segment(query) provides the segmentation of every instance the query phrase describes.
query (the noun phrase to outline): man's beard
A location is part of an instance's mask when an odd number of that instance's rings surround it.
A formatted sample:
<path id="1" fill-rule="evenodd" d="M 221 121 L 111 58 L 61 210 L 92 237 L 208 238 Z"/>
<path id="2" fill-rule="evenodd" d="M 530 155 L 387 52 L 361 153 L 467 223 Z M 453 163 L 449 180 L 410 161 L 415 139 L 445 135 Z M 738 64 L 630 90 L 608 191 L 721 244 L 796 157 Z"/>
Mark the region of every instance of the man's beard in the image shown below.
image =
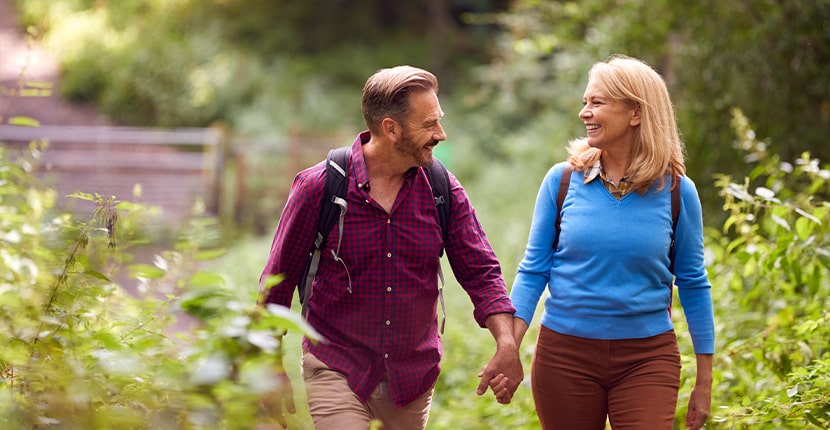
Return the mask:
<path id="1" fill-rule="evenodd" d="M 408 133 L 404 132 L 398 142 L 396 142 L 395 146 L 399 153 L 411 157 L 418 166 L 425 167 L 429 167 L 432 163 L 432 152 L 424 148 L 428 147 L 434 147 L 439 142 L 432 140 L 425 145 L 420 145 L 412 139 Z"/>

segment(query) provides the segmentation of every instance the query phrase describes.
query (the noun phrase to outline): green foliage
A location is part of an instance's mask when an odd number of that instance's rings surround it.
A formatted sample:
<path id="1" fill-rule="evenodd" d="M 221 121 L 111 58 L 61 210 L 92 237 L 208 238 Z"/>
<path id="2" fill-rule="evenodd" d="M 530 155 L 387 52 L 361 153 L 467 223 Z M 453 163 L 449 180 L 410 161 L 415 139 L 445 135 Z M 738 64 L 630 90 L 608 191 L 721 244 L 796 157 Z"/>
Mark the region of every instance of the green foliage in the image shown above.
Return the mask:
<path id="1" fill-rule="evenodd" d="M 830 234 L 830 171 L 806 152 L 792 164 L 768 153 L 765 144 L 757 140 L 746 119 L 740 111 L 734 111 L 732 122 L 754 170 L 746 179 L 736 181 L 726 174 L 718 178 L 717 183 L 723 197 L 727 217 L 722 231 L 712 230 L 707 231 L 707 248 L 711 255 L 710 274 L 714 287 L 719 352 L 716 356 L 716 384 L 712 391 L 715 399 L 714 421 L 735 428 L 827 428 L 830 424 L 830 369 L 827 364 L 830 357 Z"/>
<path id="2" fill-rule="evenodd" d="M 346 7 L 333 7 L 324 0 L 299 2 L 287 0 L 172 1 L 144 0 L 104 1 L 66 0 L 29 0 L 16 2 L 26 24 L 39 29 L 47 46 L 58 55 L 62 68 L 62 93 L 71 99 L 94 102 L 103 113 L 118 122 L 132 125 L 205 126 L 217 120 L 231 125 L 239 132 L 247 134 L 284 134 L 290 132 L 338 132 L 341 128 L 362 128 L 359 106 L 359 92 L 367 76 L 379 68 L 400 64 L 412 64 L 432 69 L 441 76 L 444 90 L 464 81 L 468 66 L 486 61 L 492 27 L 471 25 L 460 18 L 468 11 L 504 10 L 507 2 L 496 0 L 480 2 L 455 1 L 449 2 L 415 1 L 394 4 L 376 0 L 353 1 Z"/>
<path id="3" fill-rule="evenodd" d="M 592 62 L 604 60 L 609 54 L 620 53 L 642 58 L 657 68 L 665 77 L 677 110 L 678 121 L 688 150 L 687 168 L 690 176 L 697 179 L 704 206 L 711 212 L 720 206 L 717 190 L 708 180 L 718 171 L 744 175 L 740 149 L 731 146 L 730 109 L 737 106 L 757 122 L 757 135 L 769 141 L 770 150 L 792 160 L 807 150 L 820 159 L 830 158 L 830 152 L 824 142 L 830 121 L 830 86 L 826 85 L 827 65 L 830 61 L 830 33 L 825 30 L 830 13 L 830 1 L 775 2 L 756 0 L 678 2 L 671 0 L 637 0 L 621 2 L 616 0 L 550 1 L 526 0 L 516 2 L 509 12 L 494 18 L 506 29 L 497 58 L 481 71 L 483 91 L 493 99 L 493 121 L 498 130 L 548 115 L 548 109 L 575 120 L 568 130 L 577 125 L 576 114 L 587 71 Z M 495 142 L 496 149 L 485 148 L 486 158 L 505 147 Z M 710 218 L 716 225 L 723 220 Z"/>
<path id="4" fill-rule="evenodd" d="M 0 424 L 3 428 L 164 429 L 188 429 L 211 428 L 245 429 L 274 421 L 260 400 L 282 388 L 282 338 L 288 331 L 316 338 L 316 333 L 293 313 L 277 307 L 265 309 L 256 305 L 256 292 L 240 295 L 218 274 L 206 271 L 203 264 L 225 253 L 214 241 L 218 236 L 214 219 L 196 217 L 179 238 L 174 249 L 157 253 L 152 264 L 134 264 L 125 250 L 144 240 L 138 233 L 142 206 L 81 192 L 71 197 L 93 202 L 98 206 L 90 221 L 81 222 L 53 212 L 54 190 L 41 189 L 31 173 L 43 148 L 33 146 L 27 154 L 3 156 L 0 166 L 0 282 L 0 395 Z M 197 318 L 189 336 L 175 336 L 176 318 Z M 124 266 L 139 283 L 138 291 L 130 293 L 122 286 Z"/>

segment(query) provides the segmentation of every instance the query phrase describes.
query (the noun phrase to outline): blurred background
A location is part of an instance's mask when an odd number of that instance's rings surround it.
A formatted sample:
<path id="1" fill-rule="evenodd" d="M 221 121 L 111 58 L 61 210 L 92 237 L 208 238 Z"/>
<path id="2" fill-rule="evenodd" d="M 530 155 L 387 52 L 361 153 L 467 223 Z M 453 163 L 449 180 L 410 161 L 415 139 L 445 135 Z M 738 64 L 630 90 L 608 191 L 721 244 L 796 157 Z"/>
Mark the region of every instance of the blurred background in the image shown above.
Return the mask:
<path id="1" fill-rule="evenodd" d="M 830 0 L 747 0 L 686 2 L 671 0 L 303 0 L 0 0 L 0 143 L 17 151 L 42 142 L 43 150 L 34 172 L 44 185 L 56 190 L 55 207 L 82 215 L 95 211 L 95 201 L 66 198 L 73 193 L 98 193 L 148 205 L 148 238 L 136 257 L 150 260 L 195 218 L 212 218 L 212 236 L 229 254 L 210 267 L 246 293 L 254 293 L 291 180 L 298 171 L 321 160 L 330 148 L 349 144 L 364 126 L 359 105 L 364 80 L 377 69 L 404 64 L 425 68 L 438 75 L 447 140 L 437 147 L 438 154 L 465 186 L 502 263 L 508 287 L 523 253 L 537 188 L 549 167 L 564 159 L 567 141 L 585 132 L 578 115 L 590 65 L 615 53 L 638 57 L 657 68 L 668 84 L 687 151 L 687 173 L 696 183 L 704 208 L 704 219 L 713 249 L 741 236 L 722 181 L 765 186 L 780 194 L 787 188 L 763 182 L 783 165 L 807 165 L 819 175 L 787 195 L 802 195 L 816 207 L 827 209 L 827 171 L 820 160 L 830 160 L 830 82 Z M 476 365 L 467 364 L 472 350 L 480 351 L 482 365 L 492 344 L 486 337 L 470 337 L 469 304 L 462 291 L 453 298 L 441 385 L 437 391 L 430 428 L 536 428 L 529 391 L 508 409 L 474 397 Z M 714 409 L 752 405 L 767 398 L 728 369 L 735 364 L 722 361 L 718 379 L 725 391 L 745 390 L 726 401 L 715 391 Z M 827 292 L 827 254 L 818 253 L 817 286 L 809 290 L 808 301 Z M 712 267 L 713 284 L 718 288 L 749 276 L 724 262 L 723 274 Z M 756 316 L 757 326 L 720 341 L 722 348 L 770 327 L 766 316 Z M 811 213 L 822 234 L 804 246 L 826 250 L 826 212 Z M 783 381 L 793 368 L 785 366 L 761 378 L 766 369 L 747 370 L 749 379 Z M 725 429 L 756 423 L 739 419 L 739 411 L 723 419 Z M 826 328 L 826 297 L 810 313 Z M 806 426 L 811 413 L 827 422 L 827 395 L 821 410 L 799 415 Z M 822 335 L 810 351 L 826 351 L 829 341 Z M 736 287 L 735 300 L 761 283 Z M 763 280 L 764 285 L 781 282 L 777 275 Z M 769 312 L 776 316 L 781 308 L 770 304 Z"/>

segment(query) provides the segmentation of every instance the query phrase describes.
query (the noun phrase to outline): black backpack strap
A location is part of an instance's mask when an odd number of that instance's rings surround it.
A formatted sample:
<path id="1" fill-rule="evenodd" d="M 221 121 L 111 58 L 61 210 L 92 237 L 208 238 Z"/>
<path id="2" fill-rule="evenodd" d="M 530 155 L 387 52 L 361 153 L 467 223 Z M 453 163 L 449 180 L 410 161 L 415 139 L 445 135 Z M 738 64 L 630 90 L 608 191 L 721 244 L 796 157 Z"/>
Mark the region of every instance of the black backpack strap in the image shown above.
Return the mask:
<path id="1" fill-rule="evenodd" d="M 348 189 L 348 182 L 349 158 L 351 146 L 335 148 L 329 152 L 326 159 L 326 175 L 325 184 L 317 230 L 317 234 L 314 241 L 314 246 L 303 274 L 300 279 L 297 286 L 299 299 L 302 305 L 302 315 L 305 316 L 307 303 L 311 293 L 311 285 L 316 274 L 321 252 L 334 225 L 340 220 L 340 234 L 338 238 L 342 238 L 342 221 L 347 209 L 346 196 Z M 338 260 L 339 242 L 337 249 L 334 253 L 334 258 Z"/>
<path id="2" fill-rule="evenodd" d="M 440 227 L 442 231 L 442 247 L 439 255 L 439 259 L 444 255 L 444 248 L 448 240 L 448 225 L 450 214 L 451 199 L 449 177 L 448 171 L 441 161 L 434 157 L 430 167 L 425 168 L 430 185 L 432 189 L 434 200 L 438 214 Z M 439 300 L 442 311 L 442 319 L 439 329 L 439 333 L 443 336 L 446 319 L 446 308 L 443 295 L 444 277 L 440 261 L 439 260 L 438 271 L 438 280 Z"/>
<path id="3" fill-rule="evenodd" d="M 571 177 L 573 169 L 570 163 L 566 163 L 560 179 L 558 192 L 557 193 L 557 215 L 555 223 L 555 236 L 553 244 L 553 249 L 556 250 L 559 240 L 561 220 L 562 206 L 569 187 Z"/>
<path id="4" fill-rule="evenodd" d="M 448 171 L 441 161 L 437 157 L 433 157 L 432 165 L 425 169 L 433 192 L 434 200 L 438 213 L 440 226 L 442 231 L 442 240 L 445 245 L 448 239 L 448 224 L 450 213 L 451 198 Z M 443 245 L 439 256 L 443 256 Z"/>
<path id="5" fill-rule="evenodd" d="M 675 235 L 680 209 L 680 188 L 682 182 L 680 176 L 674 175 L 672 179 L 671 200 L 672 228 L 671 239 L 669 251 L 670 264 L 669 269 L 674 274 L 674 255 Z"/>

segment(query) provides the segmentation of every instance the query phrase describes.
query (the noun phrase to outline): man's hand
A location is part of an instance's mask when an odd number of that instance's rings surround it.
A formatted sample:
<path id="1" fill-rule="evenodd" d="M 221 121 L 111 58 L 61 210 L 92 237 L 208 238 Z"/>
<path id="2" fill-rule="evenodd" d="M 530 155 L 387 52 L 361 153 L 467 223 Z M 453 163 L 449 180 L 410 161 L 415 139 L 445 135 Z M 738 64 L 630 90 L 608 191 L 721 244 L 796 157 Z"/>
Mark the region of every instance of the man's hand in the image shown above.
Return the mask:
<path id="1" fill-rule="evenodd" d="M 482 379 L 477 389 L 477 394 L 482 395 L 486 392 L 488 385 L 492 388 L 498 402 L 505 405 L 510 402 L 513 394 L 523 379 L 523 371 L 513 330 L 513 315 L 508 313 L 500 313 L 489 316 L 485 322 L 496 342 L 496 352 L 487 365 L 482 368 L 478 375 Z"/>
<path id="2" fill-rule="evenodd" d="M 260 400 L 260 406 L 265 411 L 268 416 L 275 418 L 282 428 L 287 429 L 286 413 L 294 414 L 296 410 L 294 401 L 293 388 L 291 381 L 286 373 L 279 374 L 279 383 L 276 389 L 263 395 Z"/>
<path id="3" fill-rule="evenodd" d="M 481 379 L 480 383 L 477 390 L 477 395 L 483 395 L 486 391 L 488 386 L 491 388 L 498 402 L 502 404 L 508 404 L 512 400 L 512 396 L 523 379 L 523 370 L 517 349 L 513 348 L 507 351 L 499 349 L 487 365 L 481 371 L 478 375 Z"/>

